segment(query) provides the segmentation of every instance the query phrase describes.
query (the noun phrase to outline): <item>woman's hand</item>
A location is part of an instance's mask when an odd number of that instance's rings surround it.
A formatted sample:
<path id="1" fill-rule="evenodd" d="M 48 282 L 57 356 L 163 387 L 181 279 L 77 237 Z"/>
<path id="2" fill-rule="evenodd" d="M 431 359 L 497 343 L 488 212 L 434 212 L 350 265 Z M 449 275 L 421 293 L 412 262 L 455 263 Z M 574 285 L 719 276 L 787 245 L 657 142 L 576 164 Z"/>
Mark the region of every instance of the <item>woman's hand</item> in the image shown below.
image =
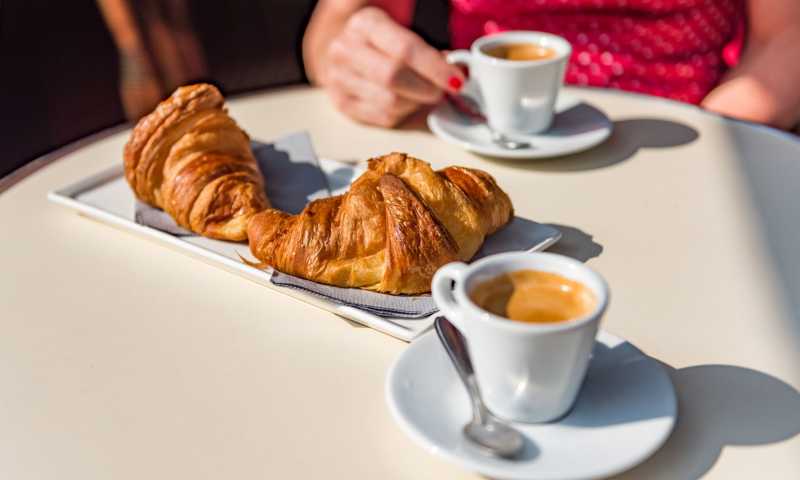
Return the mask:
<path id="1" fill-rule="evenodd" d="M 312 46 L 306 43 L 305 48 L 307 68 L 312 79 L 324 87 L 339 110 L 360 122 L 392 128 L 423 105 L 437 103 L 445 91 L 457 92 L 464 83 L 464 76 L 458 67 L 448 64 L 441 53 L 427 44 L 418 36 L 396 22 L 382 9 L 368 6 L 358 9 L 343 22 L 343 26 L 325 42 L 312 42 L 324 50 L 314 57 L 309 51 Z"/>

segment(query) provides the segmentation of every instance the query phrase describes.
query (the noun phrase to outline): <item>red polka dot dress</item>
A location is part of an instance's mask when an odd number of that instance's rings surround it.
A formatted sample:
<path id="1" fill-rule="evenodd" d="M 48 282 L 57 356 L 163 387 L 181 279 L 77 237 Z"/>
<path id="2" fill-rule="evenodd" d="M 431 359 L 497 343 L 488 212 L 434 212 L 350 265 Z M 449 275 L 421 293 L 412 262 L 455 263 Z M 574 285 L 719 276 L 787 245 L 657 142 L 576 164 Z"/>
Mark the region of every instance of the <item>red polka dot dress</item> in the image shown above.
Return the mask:
<path id="1" fill-rule="evenodd" d="M 533 30 L 549 32 L 565 37 L 573 45 L 573 52 L 566 74 L 566 82 L 572 84 L 616 88 L 666 97 L 690 103 L 699 103 L 720 80 L 727 69 L 738 61 L 744 38 L 746 21 L 744 0 L 452 0 L 450 26 L 453 48 L 466 48 L 479 36 L 507 30 Z"/>

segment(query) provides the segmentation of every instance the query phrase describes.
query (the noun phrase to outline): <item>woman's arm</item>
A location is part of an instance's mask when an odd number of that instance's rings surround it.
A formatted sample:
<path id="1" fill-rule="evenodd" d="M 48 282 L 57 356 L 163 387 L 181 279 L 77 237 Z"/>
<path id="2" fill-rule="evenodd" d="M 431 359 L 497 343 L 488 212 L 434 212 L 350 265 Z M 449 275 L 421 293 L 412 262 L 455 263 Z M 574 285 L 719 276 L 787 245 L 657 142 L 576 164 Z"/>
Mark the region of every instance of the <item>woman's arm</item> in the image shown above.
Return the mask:
<path id="1" fill-rule="evenodd" d="M 444 91 L 457 91 L 464 82 L 463 73 L 456 67 L 447 63 L 441 53 L 429 45 L 404 25 L 410 23 L 414 1 L 321 0 L 315 9 L 303 39 L 303 54 L 307 75 L 312 81 L 325 89 L 338 109 L 353 118 L 364 123 L 390 127 L 396 125 L 422 105 L 438 103 Z M 385 3 L 387 8 L 380 8 L 379 3 Z"/>
<path id="2" fill-rule="evenodd" d="M 343 31 L 349 19 L 359 10 L 368 6 L 378 6 L 388 13 L 390 17 L 400 24 L 407 26 L 411 24 L 415 0 L 320 0 L 315 8 L 304 35 L 302 48 L 304 64 L 308 78 L 313 83 L 317 83 L 316 72 L 328 47 L 335 37 Z"/>
<path id="3" fill-rule="evenodd" d="M 747 43 L 740 62 L 704 100 L 701 105 L 710 110 L 734 117 L 787 129 L 800 123 L 800 0 L 748 0 L 749 25 Z"/>

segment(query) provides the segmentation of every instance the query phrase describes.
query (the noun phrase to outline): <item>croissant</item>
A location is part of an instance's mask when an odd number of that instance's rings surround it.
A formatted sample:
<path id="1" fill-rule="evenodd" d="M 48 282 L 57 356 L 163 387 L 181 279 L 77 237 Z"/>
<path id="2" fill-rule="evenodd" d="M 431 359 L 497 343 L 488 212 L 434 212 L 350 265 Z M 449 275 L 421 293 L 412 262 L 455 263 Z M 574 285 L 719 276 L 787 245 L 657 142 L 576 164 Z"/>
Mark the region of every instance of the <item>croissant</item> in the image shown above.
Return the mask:
<path id="1" fill-rule="evenodd" d="M 223 108 L 224 99 L 216 87 L 208 84 L 197 84 L 179 88 L 153 111 L 138 122 L 124 150 L 124 162 L 126 179 L 137 197 L 145 203 L 163 209 L 181 226 L 198 234 L 224 240 L 241 241 L 246 239 L 247 221 L 255 213 L 269 207 L 261 175 L 250 147 L 249 138 Z"/>
<path id="2" fill-rule="evenodd" d="M 299 214 L 293 216 L 271 208 L 253 215 L 248 224 L 249 247 L 253 255 L 263 263 L 284 272 L 319 282 L 344 287 L 355 287 L 395 294 L 415 294 L 429 291 L 433 274 L 441 266 L 452 261 L 466 261 L 473 257 L 487 236 L 505 225 L 511 218 L 513 209 L 509 198 L 487 172 L 463 167 L 449 167 L 435 172 L 428 163 L 402 153 L 392 154 L 369 160 L 368 170 L 353 183 L 346 194 L 313 201 Z"/>

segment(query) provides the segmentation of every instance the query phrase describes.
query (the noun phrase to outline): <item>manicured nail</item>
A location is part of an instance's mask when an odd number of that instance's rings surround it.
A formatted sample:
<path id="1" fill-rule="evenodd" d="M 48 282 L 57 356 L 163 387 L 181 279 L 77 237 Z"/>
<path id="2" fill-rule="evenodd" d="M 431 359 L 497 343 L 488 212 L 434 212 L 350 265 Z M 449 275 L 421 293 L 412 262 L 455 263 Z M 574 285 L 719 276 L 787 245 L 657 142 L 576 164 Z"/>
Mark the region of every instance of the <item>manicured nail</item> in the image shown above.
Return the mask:
<path id="1" fill-rule="evenodd" d="M 448 80 L 448 84 L 451 88 L 452 90 L 457 92 L 460 91 L 463 85 L 463 81 L 459 78 L 455 76 L 451 76 Z"/>

